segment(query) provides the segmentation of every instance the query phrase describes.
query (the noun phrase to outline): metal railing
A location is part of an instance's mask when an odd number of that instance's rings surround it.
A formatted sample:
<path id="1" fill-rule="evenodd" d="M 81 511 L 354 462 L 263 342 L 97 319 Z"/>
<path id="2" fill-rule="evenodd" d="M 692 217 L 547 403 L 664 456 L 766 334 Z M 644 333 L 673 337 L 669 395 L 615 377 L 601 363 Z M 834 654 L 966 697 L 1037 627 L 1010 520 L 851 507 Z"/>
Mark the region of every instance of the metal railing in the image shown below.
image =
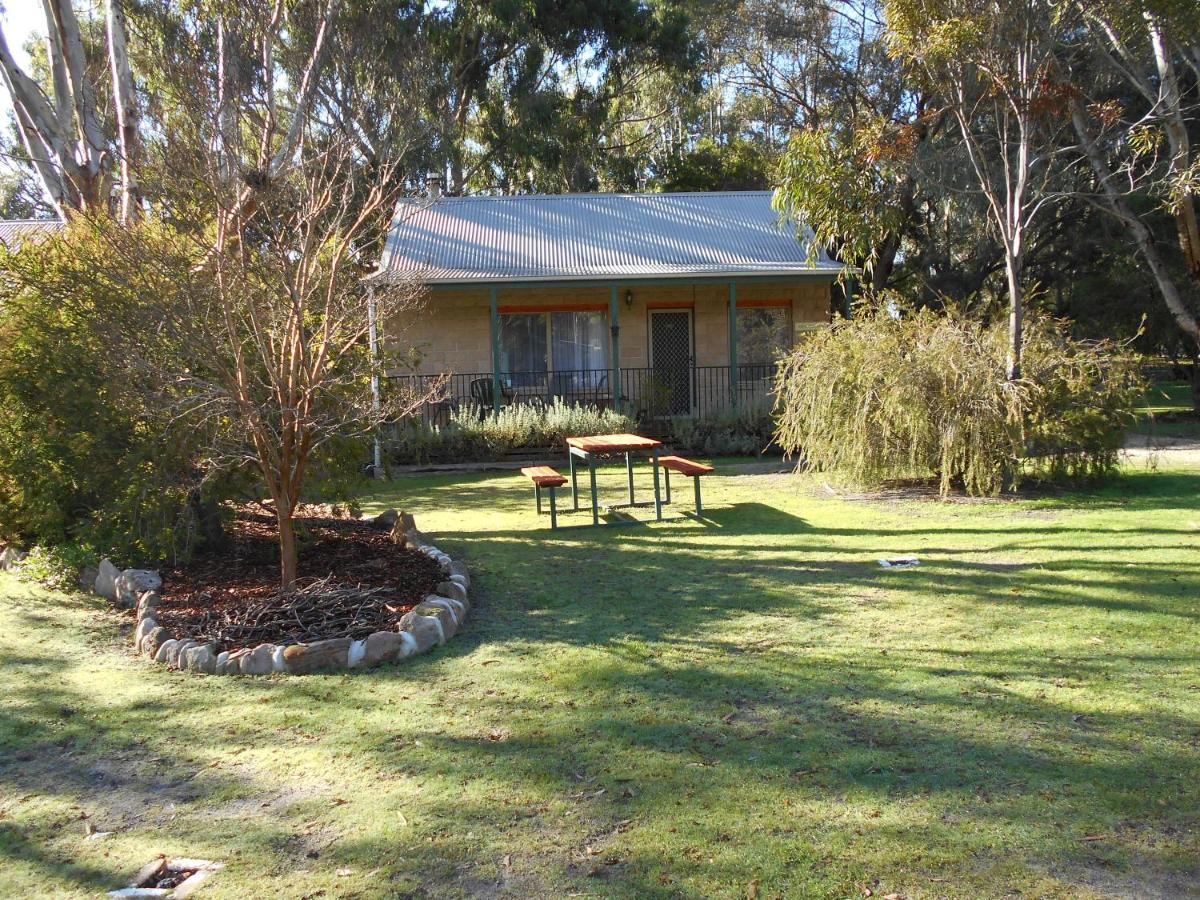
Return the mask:
<path id="1" fill-rule="evenodd" d="M 611 369 L 584 369 L 534 373 L 528 372 L 500 373 L 501 407 L 524 404 L 549 405 L 555 402 L 618 409 L 642 422 L 681 417 L 706 417 L 773 404 L 776 364 L 737 366 L 736 391 L 729 366 L 650 367 L 620 369 L 620 390 L 613 396 Z M 440 375 L 395 375 L 390 380 L 394 386 L 424 392 L 444 378 L 442 389 L 414 416 L 428 424 L 446 425 L 457 411 L 476 408 L 482 415 L 493 408 L 493 375 L 489 372 Z"/>

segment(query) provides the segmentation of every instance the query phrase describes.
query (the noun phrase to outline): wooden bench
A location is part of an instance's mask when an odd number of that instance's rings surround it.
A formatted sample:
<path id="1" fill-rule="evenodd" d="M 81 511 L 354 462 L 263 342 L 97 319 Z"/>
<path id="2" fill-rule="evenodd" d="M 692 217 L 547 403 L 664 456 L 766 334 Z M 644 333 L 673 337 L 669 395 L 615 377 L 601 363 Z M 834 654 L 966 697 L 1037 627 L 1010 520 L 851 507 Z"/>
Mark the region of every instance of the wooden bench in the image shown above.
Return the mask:
<path id="1" fill-rule="evenodd" d="M 664 469 L 665 483 L 665 502 L 670 503 L 671 497 L 670 473 L 674 471 L 694 480 L 695 508 L 697 516 L 702 515 L 700 477 L 709 474 L 714 471 L 714 467 L 693 461 L 677 456 L 658 456 L 657 463 Z"/>
<path id="2" fill-rule="evenodd" d="M 557 529 L 556 488 L 567 484 L 568 479 L 550 466 L 532 466 L 520 469 L 522 475 L 530 479 L 534 487 L 536 508 L 539 515 L 542 511 L 541 492 L 543 488 L 548 489 L 550 501 L 551 529 Z"/>

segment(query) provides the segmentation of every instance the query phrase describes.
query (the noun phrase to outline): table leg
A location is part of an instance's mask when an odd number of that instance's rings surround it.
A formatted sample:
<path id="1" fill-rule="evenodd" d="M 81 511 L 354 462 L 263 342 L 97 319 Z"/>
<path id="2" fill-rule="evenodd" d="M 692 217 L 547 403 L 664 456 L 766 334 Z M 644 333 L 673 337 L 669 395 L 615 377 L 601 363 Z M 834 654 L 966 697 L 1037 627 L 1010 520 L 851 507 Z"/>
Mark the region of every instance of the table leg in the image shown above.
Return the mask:
<path id="1" fill-rule="evenodd" d="M 589 467 L 591 497 L 593 516 L 593 525 L 599 525 L 598 506 L 598 499 L 596 479 L 596 465 L 594 455 L 589 453 L 587 459 Z"/>
<path id="2" fill-rule="evenodd" d="M 579 509 L 578 500 L 578 491 L 576 467 L 575 454 L 569 447 L 568 451 L 573 505 L 573 511 L 577 513 Z"/>
<path id="3" fill-rule="evenodd" d="M 662 521 L 662 499 L 660 491 L 660 487 L 659 458 L 660 454 L 658 448 L 654 448 L 653 453 L 654 483 L 655 504 L 656 520 Z"/>
<path id="4" fill-rule="evenodd" d="M 635 503 L 634 480 L 634 475 L 631 454 L 627 450 L 625 457 L 627 471 L 628 489 L 628 501 L 631 506 Z"/>

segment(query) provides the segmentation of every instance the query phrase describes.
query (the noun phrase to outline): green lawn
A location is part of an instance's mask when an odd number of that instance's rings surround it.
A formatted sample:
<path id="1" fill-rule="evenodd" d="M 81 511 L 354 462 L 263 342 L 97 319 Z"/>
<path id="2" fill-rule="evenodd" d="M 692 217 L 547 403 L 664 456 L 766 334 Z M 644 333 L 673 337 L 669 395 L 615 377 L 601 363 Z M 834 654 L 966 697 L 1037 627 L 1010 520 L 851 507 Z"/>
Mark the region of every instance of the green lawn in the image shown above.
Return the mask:
<path id="1" fill-rule="evenodd" d="M 1192 386 L 1188 381 L 1157 382 L 1150 387 L 1136 411 L 1140 418 L 1134 433 L 1148 435 L 1156 438 L 1179 439 L 1200 439 L 1200 422 L 1192 414 Z"/>
<path id="2" fill-rule="evenodd" d="M 1033 501 L 969 503 L 835 501 L 806 479 L 776 474 L 712 476 L 706 483 L 707 521 L 554 533 L 536 529 L 529 492 L 514 474 L 409 478 L 372 497 L 374 507 L 405 506 L 450 554 L 471 564 L 477 605 L 464 632 L 448 646 L 395 669 L 279 680 L 209 678 L 159 671 L 125 650 L 129 624 L 90 599 L 49 595 L 0 575 L 0 896 L 97 896 L 159 852 L 216 858 L 228 864 L 202 897 L 863 897 L 866 886 L 878 897 L 1200 897 L 1200 469 L 1132 470 L 1106 488 Z M 885 572 L 876 559 L 906 552 L 921 557 L 919 569 Z M 608 495 L 619 494 L 620 473 L 603 476 Z M 88 825 L 110 836 L 86 840 Z"/>

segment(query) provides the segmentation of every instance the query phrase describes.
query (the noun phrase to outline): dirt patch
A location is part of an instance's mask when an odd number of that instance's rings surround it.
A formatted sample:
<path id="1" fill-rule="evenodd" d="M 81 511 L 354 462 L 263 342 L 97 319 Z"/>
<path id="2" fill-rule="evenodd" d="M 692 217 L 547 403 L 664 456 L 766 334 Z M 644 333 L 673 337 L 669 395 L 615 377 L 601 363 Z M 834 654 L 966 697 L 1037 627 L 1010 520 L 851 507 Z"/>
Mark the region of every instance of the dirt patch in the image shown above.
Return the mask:
<path id="1" fill-rule="evenodd" d="M 244 508 L 237 512 L 227 547 L 200 555 L 185 566 L 163 571 L 162 601 L 155 618 L 174 635 L 221 643 L 223 649 L 234 650 L 264 642 L 291 643 L 337 637 L 364 638 L 374 631 L 393 630 L 401 616 L 423 600 L 443 578 L 438 563 L 423 553 L 395 546 L 387 528 L 365 521 L 313 517 L 296 519 L 300 545 L 296 593 L 282 598 L 279 591 L 279 553 L 274 516 Z"/>

